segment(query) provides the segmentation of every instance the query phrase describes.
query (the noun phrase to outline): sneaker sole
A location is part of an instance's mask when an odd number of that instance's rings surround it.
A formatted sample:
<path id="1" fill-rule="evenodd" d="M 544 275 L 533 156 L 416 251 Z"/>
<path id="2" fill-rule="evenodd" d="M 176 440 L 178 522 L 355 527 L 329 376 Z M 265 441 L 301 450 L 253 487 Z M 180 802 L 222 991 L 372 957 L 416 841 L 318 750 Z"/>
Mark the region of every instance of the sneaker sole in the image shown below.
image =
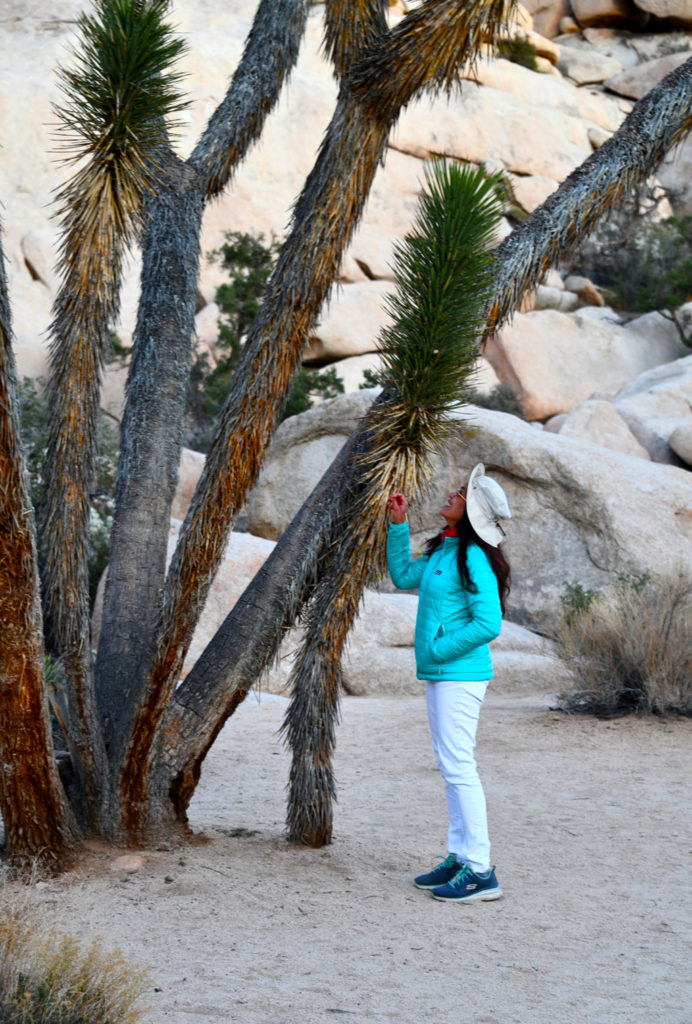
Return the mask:
<path id="1" fill-rule="evenodd" d="M 431 890 L 447 883 L 442 882 L 438 882 L 431 884 L 420 884 L 414 880 L 413 883 L 416 888 L 423 890 Z"/>
<path id="2" fill-rule="evenodd" d="M 451 896 L 446 896 L 432 893 L 433 898 L 443 902 L 464 903 L 476 901 L 493 901 L 502 897 L 502 889 L 500 887 L 490 890 L 483 890 L 479 892 L 457 897 Z"/>

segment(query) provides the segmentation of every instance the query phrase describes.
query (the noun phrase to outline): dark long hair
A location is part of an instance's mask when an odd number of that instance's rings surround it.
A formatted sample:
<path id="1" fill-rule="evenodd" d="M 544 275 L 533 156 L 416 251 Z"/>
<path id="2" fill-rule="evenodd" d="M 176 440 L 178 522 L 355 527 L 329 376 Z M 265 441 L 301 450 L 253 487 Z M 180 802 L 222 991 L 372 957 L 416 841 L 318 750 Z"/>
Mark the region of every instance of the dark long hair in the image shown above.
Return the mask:
<path id="1" fill-rule="evenodd" d="M 475 544 L 485 552 L 489 559 L 492 568 L 497 580 L 500 603 L 503 615 L 505 611 L 505 603 L 510 591 L 511 579 L 510 565 L 504 554 L 499 547 L 494 547 L 479 537 L 473 528 L 465 509 L 463 517 L 456 527 L 458 539 L 457 565 L 462 585 L 465 589 L 471 592 L 476 592 L 476 586 L 470 578 L 467 562 L 467 550 L 470 544 Z M 442 530 L 440 532 L 428 540 L 425 553 L 429 556 L 442 544 Z"/>

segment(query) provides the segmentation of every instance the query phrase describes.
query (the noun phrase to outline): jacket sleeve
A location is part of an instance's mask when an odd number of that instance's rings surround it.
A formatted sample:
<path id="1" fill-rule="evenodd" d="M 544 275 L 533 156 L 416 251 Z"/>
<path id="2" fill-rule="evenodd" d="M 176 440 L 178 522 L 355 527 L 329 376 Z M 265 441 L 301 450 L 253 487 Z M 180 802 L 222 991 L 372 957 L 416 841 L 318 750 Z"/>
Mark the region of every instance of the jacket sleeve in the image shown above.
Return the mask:
<path id="1" fill-rule="evenodd" d="M 411 559 L 408 522 L 403 524 L 390 524 L 387 543 L 387 556 L 389 573 L 394 584 L 398 589 L 408 590 L 418 588 L 420 584 L 428 559 L 425 555 L 415 560 Z"/>
<path id="2" fill-rule="evenodd" d="M 499 635 L 501 627 L 501 608 L 497 581 L 487 556 L 479 547 L 473 545 L 468 548 L 467 562 L 470 577 L 476 588 L 476 592 L 468 592 L 468 600 L 472 618 L 470 622 L 462 628 L 445 633 L 432 640 L 431 651 L 433 660 L 439 664 L 461 657 L 476 648 L 491 641 Z"/>

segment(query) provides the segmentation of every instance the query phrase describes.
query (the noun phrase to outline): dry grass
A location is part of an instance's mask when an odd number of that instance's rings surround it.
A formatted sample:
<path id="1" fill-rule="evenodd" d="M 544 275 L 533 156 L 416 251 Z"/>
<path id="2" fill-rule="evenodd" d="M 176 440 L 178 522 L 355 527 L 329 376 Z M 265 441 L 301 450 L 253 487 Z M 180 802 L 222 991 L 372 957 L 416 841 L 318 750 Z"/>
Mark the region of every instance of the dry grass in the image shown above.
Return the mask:
<path id="1" fill-rule="evenodd" d="M 119 952 L 105 953 L 97 942 L 84 949 L 75 938 L 42 928 L 28 899 L 22 896 L 6 898 L 8 892 L 0 892 L 4 906 L 0 913 L 0 1021 L 4 1024 L 133 1024 L 141 1017 L 134 1004 L 145 989 L 146 980 L 143 971 L 128 964 Z"/>
<path id="2" fill-rule="evenodd" d="M 571 691 L 560 695 L 561 706 L 566 710 L 606 716 L 637 712 L 665 715 L 671 714 L 692 715 L 692 578 L 681 577 L 676 580 L 623 581 L 597 596 L 585 610 L 564 616 L 555 629 L 558 652 L 571 668 L 577 686 Z"/>

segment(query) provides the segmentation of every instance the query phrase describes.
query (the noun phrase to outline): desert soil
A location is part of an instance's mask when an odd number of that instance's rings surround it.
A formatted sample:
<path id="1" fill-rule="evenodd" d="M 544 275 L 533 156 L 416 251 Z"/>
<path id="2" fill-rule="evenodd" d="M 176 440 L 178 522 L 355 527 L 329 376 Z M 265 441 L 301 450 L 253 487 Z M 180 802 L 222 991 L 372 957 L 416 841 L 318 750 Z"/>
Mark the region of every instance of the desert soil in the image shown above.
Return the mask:
<path id="1" fill-rule="evenodd" d="M 224 729 L 208 759 L 190 814 L 196 842 L 127 852 L 93 845 L 73 872 L 37 886 L 34 895 L 47 919 L 83 939 L 98 937 L 150 971 L 150 986 L 141 1003 L 143 1024 L 191 1024 L 200 1020 L 282 1024 L 322 1024 L 326 1021 L 487 1024 L 690 1024 L 692 1013 L 689 872 L 692 837 L 689 794 L 691 721 L 630 718 L 602 721 L 557 713 L 551 696 L 490 693 L 481 718 L 477 754 L 488 797 L 494 862 L 505 896 L 495 903 L 443 905 L 412 886 L 410 878 L 445 853 L 446 822 L 443 789 L 430 748 L 423 698 L 346 698 L 335 759 L 339 790 L 333 844 L 319 851 L 288 844 L 282 836 L 289 759 L 277 734 L 287 701 L 275 696 L 248 699 Z M 147 858 L 136 872 L 118 866 L 117 858 L 128 852 Z"/>

